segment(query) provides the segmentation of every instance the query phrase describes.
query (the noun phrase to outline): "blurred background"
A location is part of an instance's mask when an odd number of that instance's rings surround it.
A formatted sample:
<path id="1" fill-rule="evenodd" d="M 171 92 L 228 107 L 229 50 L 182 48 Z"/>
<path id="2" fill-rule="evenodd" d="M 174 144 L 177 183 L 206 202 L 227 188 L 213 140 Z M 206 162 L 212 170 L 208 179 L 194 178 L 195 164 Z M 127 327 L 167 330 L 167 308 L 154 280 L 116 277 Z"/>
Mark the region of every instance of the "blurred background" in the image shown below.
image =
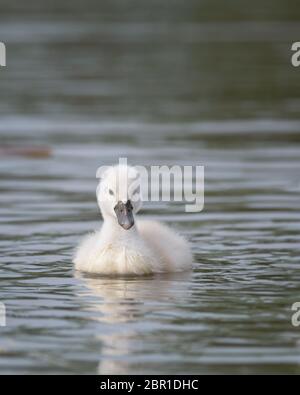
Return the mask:
<path id="1" fill-rule="evenodd" d="M 100 0 L 72 1 L 2 0 L 0 7 L 0 40 L 7 45 L 7 66 L 0 69 L 0 272 L 1 280 L 0 299 L 7 307 L 7 326 L 0 328 L 0 373 L 299 373 L 300 331 L 291 325 L 291 304 L 299 300 L 300 116 L 300 69 L 291 65 L 291 44 L 300 40 L 300 8 L 297 1 L 189 0 Z M 190 275 L 141 279 L 91 279 L 74 274 L 71 259 L 74 248 L 83 235 L 101 225 L 101 218 L 95 202 L 96 172 L 99 165 L 115 163 L 123 155 L 133 164 L 198 164 L 205 166 L 205 207 L 203 213 L 185 214 L 183 205 L 166 203 L 145 206 L 143 216 L 162 220 L 182 232 L 191 242 L 195 258 L 195 269 Z"/>

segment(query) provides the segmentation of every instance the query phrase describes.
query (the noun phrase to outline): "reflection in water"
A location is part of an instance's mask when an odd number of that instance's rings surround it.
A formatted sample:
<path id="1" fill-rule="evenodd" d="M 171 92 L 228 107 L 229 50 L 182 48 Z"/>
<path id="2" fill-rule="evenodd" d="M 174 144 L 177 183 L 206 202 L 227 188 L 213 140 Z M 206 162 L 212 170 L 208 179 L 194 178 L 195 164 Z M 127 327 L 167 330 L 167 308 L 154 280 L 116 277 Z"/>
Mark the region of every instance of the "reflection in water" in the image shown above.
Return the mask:
<path id="1" fill-rule="evenodd" d="M 106 324 L 104 333 L 96 335 L 101 342 L 101 359 L 98 370 L 99 374 L 132 374 L 131 358 L 143 350 L 143 339 L 149 330 L 155 330 L 155 321 L 150 322 L 153 311 L 157 315 L 164 314 L 168 305 L 183 304 L 188 300 L 191 293 L 190 284 L 191 273 L 167 274 L 141 278 L 106 278 L 100 277 L 96 278 L 83 276 L 76 271 L 76 277 L 81 278 L 87 288 L 89 295 L 96 296 L 98 300 L 88 307 L 94 313 L 93 318 L 102 324 Z M 169 315 L 175 312 L 169 311 Z"/>

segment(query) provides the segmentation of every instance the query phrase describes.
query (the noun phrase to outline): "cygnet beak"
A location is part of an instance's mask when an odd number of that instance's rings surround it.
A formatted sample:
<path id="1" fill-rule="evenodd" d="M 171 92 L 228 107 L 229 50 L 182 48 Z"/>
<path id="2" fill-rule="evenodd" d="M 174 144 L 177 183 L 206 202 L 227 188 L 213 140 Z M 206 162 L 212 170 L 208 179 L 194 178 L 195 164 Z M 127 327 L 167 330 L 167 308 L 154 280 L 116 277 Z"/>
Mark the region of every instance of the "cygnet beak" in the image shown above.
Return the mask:
<path id="1" fill-rule="evenodd" d="M 133 208 L 130 200 L 129 200 L 125 203 L 119 201 L 115 207 L 114 208 L 118 221 L 119 225 L 123 227 L 125 230 L 129 230 L 134 224 L 134 219 L 132 210 Z"/>

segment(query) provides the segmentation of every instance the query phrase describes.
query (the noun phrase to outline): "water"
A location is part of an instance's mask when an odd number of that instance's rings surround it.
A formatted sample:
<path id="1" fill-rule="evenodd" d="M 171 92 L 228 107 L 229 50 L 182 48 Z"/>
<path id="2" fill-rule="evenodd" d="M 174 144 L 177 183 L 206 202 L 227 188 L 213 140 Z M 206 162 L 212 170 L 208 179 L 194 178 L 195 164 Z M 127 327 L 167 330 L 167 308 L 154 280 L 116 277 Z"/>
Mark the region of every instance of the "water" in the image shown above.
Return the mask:
<path id="1" fill-rule="evenodd" d="M 66 4 L 53 1 L 40 10 L 32 0 L 23 5 L 11 0 L 3 3 L 0 15 L 0 40 L 7 44 L 7 69 L 0 69 L 0 125 L 1 145 L 46 147 L 51 155 L 43 157 L 1 155 L 0 298 L 7 308 L 7 327 L 0 327 L 0 373 L 300 373 L 300 331 L 291 324 L 291 305 L 299 300 L 300 138 L 299 97 L 300 71 L 290 65 L 290 44 L 298 38 L 299 6 L 275 0 L 272 10 L 255 1 L 250 10 L 230 0 L 230 10 L 217 2 L 173 1 L 163 6 L 157 1 L 126 2 L 122 1 L 91 2 Z M 163 221 L 182 232 L 190 241 L 196 259 L 192 273 L 127 279 L 86 277 L 74 272 L 71 260 L 74 249 L 82 236 L 102 224 L 95 200 L 96 170 L 99 165 L 115 163 L 120 156 L 127 156 L 132 164 L 201 164 L 205 166 L 205 209 L 202 213 L 186 214 L 182 205 L 164 203 L 145 205 L 142 216 Z"/>

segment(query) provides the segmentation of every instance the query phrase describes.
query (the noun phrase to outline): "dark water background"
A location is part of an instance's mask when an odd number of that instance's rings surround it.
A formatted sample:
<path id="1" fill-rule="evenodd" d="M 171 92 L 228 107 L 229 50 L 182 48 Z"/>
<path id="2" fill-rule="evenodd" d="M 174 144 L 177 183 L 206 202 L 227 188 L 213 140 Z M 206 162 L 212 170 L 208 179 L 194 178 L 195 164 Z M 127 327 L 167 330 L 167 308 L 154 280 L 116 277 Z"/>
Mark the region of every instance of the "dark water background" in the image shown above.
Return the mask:
<path id="1" fill-rule="evenodd" d="M 300 300 L 299 267 L 300 231 L 300 70 L 291 66 L 291 43 L 300 40 L 300 8 L 297 1 L 182 1 L 125 0 L 52 2 L 2 0 L 0 8 L 0 40 L 7 45 L 7 68 L 0 68 L 0 146 L 42 146 L 52 151 L 48 158 L 0 155 L 0 299 L 7 307 L 7 327 L 0 327 L 0 373 L 300 373 L 300 329 L 291 325 L 291 305 Z M 181 231 L 191 241 L 196 263 L 191 274 L 134 279 L 84 278 L 74 273 L 71 261 L 73 250 L 83 234 L 100 226 L 101 218 L 95 202 L 96 170 L 99 165 L 113 163 L 124 155 L 134 164 L 201 164 L 205 166 L 205 210 L 199 214 L 187 214 L 181 205 L 167 204 L 145 205 L 144 217 L 159 219 Z"/>

